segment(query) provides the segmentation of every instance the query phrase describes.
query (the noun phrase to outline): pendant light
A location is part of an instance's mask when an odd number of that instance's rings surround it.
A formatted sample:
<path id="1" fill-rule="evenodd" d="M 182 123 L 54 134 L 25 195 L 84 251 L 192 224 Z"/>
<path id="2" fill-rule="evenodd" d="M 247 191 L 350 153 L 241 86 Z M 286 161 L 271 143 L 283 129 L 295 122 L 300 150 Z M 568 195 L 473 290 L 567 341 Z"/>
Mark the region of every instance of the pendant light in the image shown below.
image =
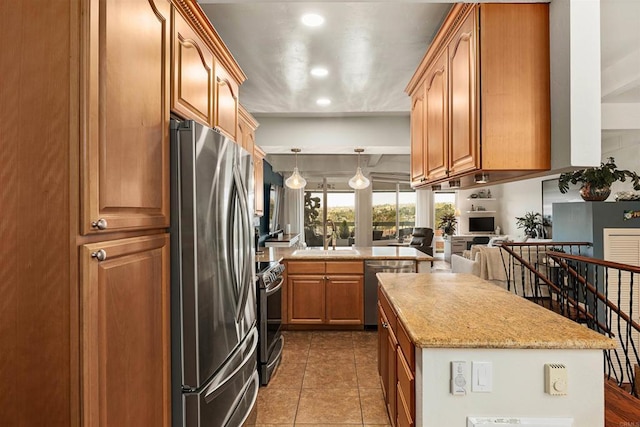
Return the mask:
<path id="1" fill-rule="evenodd" d="M 295 153 L 295 166 L 292 175 L 285 180 L 285 185 L 292 189 L 300 189 L 306 186 L 307 182 L 300 174 L 297 165 L 297 154 L 302 150 L 298 148 L 292 148 L 291 151 Z"/>
<path id="2" fill-rule="evenodd" d="M 358 165 L 356 173 L 349 181 L 348 183 L 350 187 L 357 190 L 367 188 L 371 182 L 363 174 L 360 165 L 360 154 L 365 150 L 361 148 L 357 148 L 353 150 L 358 154 Z"/>

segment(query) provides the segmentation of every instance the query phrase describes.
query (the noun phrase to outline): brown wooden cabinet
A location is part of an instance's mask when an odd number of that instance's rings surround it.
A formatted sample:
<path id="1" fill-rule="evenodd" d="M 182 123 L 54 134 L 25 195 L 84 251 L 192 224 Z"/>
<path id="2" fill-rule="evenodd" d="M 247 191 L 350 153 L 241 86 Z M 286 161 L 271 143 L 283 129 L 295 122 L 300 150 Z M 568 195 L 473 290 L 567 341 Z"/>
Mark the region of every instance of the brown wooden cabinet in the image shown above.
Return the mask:
<path id="1" fill-rule="evenodd" d="M 236 136 L 238 126 L 239 90 L 239 84 L 234 80 L 221 62 L 216 60 L 215 73 L 214 112 L 215 110 L 214 122 L 214 126 L 224 134 L 235 141 L 239 142 Z"/>
<path id="2" fill-rule="evenodd" d="M 479 143 L 477 132 L 477 88 L 476 79 L 477 69 L 476 60 L 477 56 L 476 13 L 470 13 L 462 23 L 449 44 L 448 51 L 448 70 L 450 77 L 450 107 L 449 112 L 450 144 L 448 166 L 450 175 L 457 175 L 480 168 Z"/>
<path id="3" fill-rule="evenodd" d="M 1 112 L 5 120 L 0 168 L 3 174 L 0 202 L 2 209 L 0 336 L 0 382 L 4 387 L 0 402 L 0 424 L 11 426 L 170 426 L 168 251 L 166 231 L 169 224 L 169 124 L 172 84 L 172 3 L 236 80 L 241 83 L 245 77 L 194 0 L 56 0 L 45 5 L 34 2 L 14 2 L 1 9 L 0 25 L 7 34 L 18 34 L 0 54 L 4 64 L 21 64 L 3 67 Z M 104 248 L 108 257 L 102 262 L 90 256 Z"/>
<path id="4" fill-rule="evenodd" d="M 83 54 L 80 89 L 83 101 L 81 111 L 81 149 L 80 164 L 81 172 L 82 216 L 81 229 L 84 234 L 102 232 L 167 227 L 169 223 L 169 76 L 170 40 L 170 4 L 168 0 L 116 0 L 107 2 L 87 1 L 85 35 L 86 45 Z M 146 25 L 131 25 L 132 16 Z"/>
<path id="5" fill-rule="evenodd" d="M 82 322 L 82 354 L 83 426 L 140 425 L 170 426 L 170 380 L 169 257 L 169 235 L 161 234 L 84 245 L 80 250 Z"/>
<path id="6" fill-rule="evenodd" d="M 423 150 L 426 154 L 425 176 L 431 181 L 447 176 L 448 172 L 448 160 L 449 154 L 448 145 L 449 141 L 448 128 L 448 90 L 447 57 L 445 51 L 433 63 L 426 74 L 425 85 L 425 101 L 424 144 Z"/>
<path id="7" fill-rule="evenodd" d="M 363 273 L 363 263 L 359 261 L 288 261 L 287 265 L 287 324 L 310 325 L 349 325 L 360 327 L 364 324 Z"/>
<path id="8" fill-rule="evenodd" d="M 490 182 L 504 182 L 550 168 L 550 105 L 548 4 L 463 4 L 454 5 L 405 91 L 412 97 L 412 183 L 414 187 L 439 183 L 455 178 L 461 180 L 462 187 L 474 186 L 474 176 L 479 172 L 489 173 Z M 420 161 L 423 161 L 424 177 L 420 176 Z M 421 111 L 420 100 L 424 91 L 424 104 Z"/>
<path id="9" fill-rule="evenodd" d="M 424 144 L 424 100 L 425 96 L 424 89 L 424 84 L 422 82 L 412 97 L 411 118 L 411 182 L 422 182 L 426 180 L 424 170 L 425 154 L 423 150 Z"/>
<path id="10" fill-rule="evenodd" d="M 199 33 L 192 27 L 176 8 L 173 8 L 173 60 L 171 102 L 172 111 L 187 119 L 192 119 L 210 127 L 214 126 L 214 103 L 213 99 L 214 91 L 214 70 L 215 62 L 213 53 Z"/>
<path id="11" fill-rule="evenodd" d="M 265 203 L 264 194 L 264 158 L 265 154 L 260 147 L 254 144 L 254 166 L 255 186 L 254 201 L 255 209 L 254 207 L 255 215 L 260 216 L 264 216 L 264 201 Z"/>
<path id="12" fill-rule="evenodd" d="M 415 348 L 402 324 L 397 317 L 384 293 L 378 288 L 378 336 L 379 360 L 378 367 L 381 378 L 386 405 L 392 425 L 400 427 L 410 427 L 415 425 Z"/>
<path id="13" fill-rule="evenodd" d="M 357 275 L 346 276 L 339 275 L 327 275 L 325 286 L 326 310 L 326 322 L 329 324 L 343 324 L 363 325 L 363 275 Z"/>

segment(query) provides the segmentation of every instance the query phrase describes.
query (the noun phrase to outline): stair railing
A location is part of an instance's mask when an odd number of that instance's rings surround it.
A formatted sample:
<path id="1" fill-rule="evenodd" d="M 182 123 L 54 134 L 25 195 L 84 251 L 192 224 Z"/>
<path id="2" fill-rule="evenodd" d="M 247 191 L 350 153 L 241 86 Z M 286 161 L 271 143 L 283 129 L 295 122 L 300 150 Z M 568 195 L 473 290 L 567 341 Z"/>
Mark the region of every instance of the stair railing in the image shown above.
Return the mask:
<path id="1" fill-rule="evenodd" d="M 506 243 L 501 246 L 503 263 L 507 277 L 507 288 L 511 291 L 616 340 L 617 348 L 604 351 L 605 361 L 604 371 L 607 377 L 637 397 L 640 390 L 636 383 L 636 372 L 640 363 L 638 348 L 640 344 L 640 293 L 637 288 L 640 277 L 640 267 L 605 261 L 581 255 L 588 252 L 589 244 L 584 242 L 546 242 L 542 243 Z"/>

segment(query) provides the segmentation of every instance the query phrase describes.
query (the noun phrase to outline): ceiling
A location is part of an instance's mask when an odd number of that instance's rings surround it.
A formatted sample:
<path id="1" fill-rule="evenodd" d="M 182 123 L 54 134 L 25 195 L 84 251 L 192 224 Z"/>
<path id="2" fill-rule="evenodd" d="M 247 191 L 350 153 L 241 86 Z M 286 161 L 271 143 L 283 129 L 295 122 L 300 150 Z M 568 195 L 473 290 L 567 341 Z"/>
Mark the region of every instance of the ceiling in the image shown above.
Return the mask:
<path id="1" fill-rule="evenodd" d="M 408 115 L 410 104 L 404 89 L 451 6 L 452 0 L 444 0 L 444 4 L 426 0 L 371 2 L 356 0 L 351 2 L 329 1 L 310 3 L 298 0 L 271 1 L 265 0 L 198 0 L 203 9 L 248 77 L 241 87 L 241 103 L 257 117 L 279 117 Z M 601 0 L 601 45 L 603 120 L 603 137 L 612 132 L 618 135 L 620 130 L 605 128 L 605 105 L 635 106 L 640 111 L 640 0 Z M 322 26 L 313 28 L 303 26 L 300 19 L 307 11 L 322 14 L 326 20 Z M 310 76 L 310 69 L 318 64 L 330 70 L 328 76 L 321 79 Z M 331 99 L 330 106 L 318 106 L 315 101 L 322 96 Z M 317 147 L 317 153 L 336 153 L 336 147 Z M 624 132 L 639 132 L 640 119 L 636 125 Z"/>
<path id="2" fill-rule="evenodd" d="M 450 4 L 397 2 L 267 2 L 214 4 L 216 0 L 199 0 L 203 9 L 247 76 L 241 88 L 243 106 L 255 115 L 267 114 L 293 116 L 316 115 L 351 115 L 408 114 L 411 105 L 404 89 L 451 6 Z M 301 21 L 302 15 L 310 12 L 321 14 L 326 20 L 320 27 L 307 27 Z M 309 71 L 316 66 L 325 66 L 329 73 L 325 78 L 314 78 Z M 320 97 L 331 99 L 331 105 L 317 106 L 316 101 Z"/>

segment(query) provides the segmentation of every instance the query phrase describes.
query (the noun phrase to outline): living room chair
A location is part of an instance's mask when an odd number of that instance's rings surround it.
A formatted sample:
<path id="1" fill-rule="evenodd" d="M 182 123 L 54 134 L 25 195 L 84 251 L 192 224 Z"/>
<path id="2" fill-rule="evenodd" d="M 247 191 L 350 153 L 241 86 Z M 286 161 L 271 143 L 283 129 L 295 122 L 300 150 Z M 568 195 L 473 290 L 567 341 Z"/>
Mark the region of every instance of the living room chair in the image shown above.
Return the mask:
<path id="1" fill-rule="evenodd" d="M 414 227 L 412 235 L 412 239 L 409 244 L 409 246 L 419 250 L 433 257 L 433 252 L 432 243 L 434 235 L 433 229 L 424 227 Z"/>

